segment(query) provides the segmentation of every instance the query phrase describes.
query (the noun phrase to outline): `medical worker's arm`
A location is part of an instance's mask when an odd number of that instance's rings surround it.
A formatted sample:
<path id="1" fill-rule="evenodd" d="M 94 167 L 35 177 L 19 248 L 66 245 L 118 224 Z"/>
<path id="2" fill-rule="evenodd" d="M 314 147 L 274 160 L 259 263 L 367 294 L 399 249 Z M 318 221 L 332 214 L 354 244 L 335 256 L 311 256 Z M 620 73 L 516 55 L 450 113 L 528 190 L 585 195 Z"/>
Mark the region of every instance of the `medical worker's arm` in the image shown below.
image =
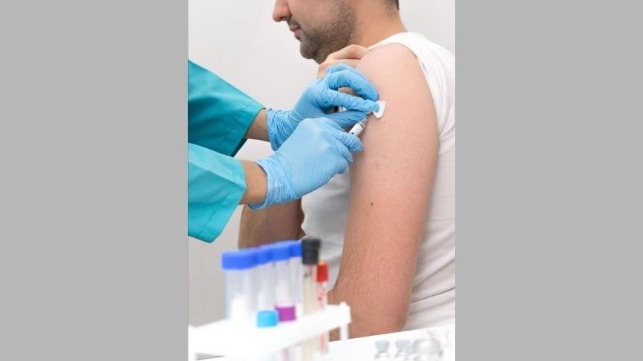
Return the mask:
<path id="1" fill-rule="evenodd" d="M 267 128 L 266 111 L 265 109 L 262 109 L 257 115 L 245 135 L 245 139 L 252 139 L 265 141 L 269 141 Z"/>
<path id="2" fill-rule="evenodd" d="M 226 155 L 218 153 L 195 144 L 188 144 L 188 235 L 206 242 L 213 242 L 222 231 L 239 203 L 246 192 L 246 184 L 245 175 L 242 163 L 238 160 Z"/>
<path id="3" fill-rule="evenodd" d="M 358 67 L 377 88 L 381 99 L 386 102 L 386 110 L 380 120 L 371 115 L 367 126 L 361 135 L 365 151 L 356 156 L 351 171 L 351 183 L 348 219 L 337 283 L 329 293 L 329 302 L 336 304 L 344 300 L 351 308 L 350 337 L 356 337 L 400 331 L 405 324 L 409 307 L 418 251 L 422 239 L 438 153 L 438 139 L 436 115 L 430 91 L 417 59 L 406 47 L 398 44 L 391 44 L 372 50 L 363 58 Z"/>
<path id="4" fill-rule="evenodd" d="M 378 99 L 377 91 L 361 74 L 351 67 L 341 64 L 329 68 L 326 75 L 307 87 L 293 108 L 289 110 L 262 110 L 263 106 L 208 70 L 189 61 L 188 76 L 189 80 L 188 95 L 188 137 L 189 143 L 197 144 L 223 154 L 234 155 L 243 144 L 246 138 L 270 141 L 273 150 L 278 149 L 304 119 L 325 117 L 331 108 L 338 106 L 366 113 L 377 110 L 378 106 L 374 101 Z M 337 90 L 342 87 L 351 87 L 358 96 L 352 96 Z M 341 126 L 346 126 L 345 119 L 337 117 L 336 122 Z"/>
<path id="5" fill-rule="evenodd" d="M 336 117 L 342 117 L 345 121 L 351 117 L 354 123 L 363 117 L 362 112 L 348 111 L 341 114 L 331 114 L 323 118 L 303 120 L 292 134 L 274 154 L 253 162 L 243 162 L 215 152 L 195 144 L 189 144 L 188 195 L 188 221 L 189 235 L 207 242 L 213 241 L 219 234 L 232 213 L 239 203 L 246 202 L 253 208 L 258 209 L 295 200 L 327 183 L 336 174 L 345 172 L 353 159 L 352 152 L 362 151 L 361 141 L 356 136 L 346 133 L 336 122 Z"/>
<path id="6" fill-rule="evenodd" d="M 260 132 L 257 128 L 250 128 L 256 119 L 260 121 L 256 126 L 261 126 L 261 119 L 265 125 L 265 111 L 260 112 L 264 107 L 259 103 L 210 71 L 190 61 L 188 65 L 188 142 L 214 151 L 221 154 L 234 156 L 246 140 L 245 136 L 252 129 L 253 135 Z M 267 139 L 267 134 L 264 133 L 263 138 L 259 137 L 258 139 Z"/>

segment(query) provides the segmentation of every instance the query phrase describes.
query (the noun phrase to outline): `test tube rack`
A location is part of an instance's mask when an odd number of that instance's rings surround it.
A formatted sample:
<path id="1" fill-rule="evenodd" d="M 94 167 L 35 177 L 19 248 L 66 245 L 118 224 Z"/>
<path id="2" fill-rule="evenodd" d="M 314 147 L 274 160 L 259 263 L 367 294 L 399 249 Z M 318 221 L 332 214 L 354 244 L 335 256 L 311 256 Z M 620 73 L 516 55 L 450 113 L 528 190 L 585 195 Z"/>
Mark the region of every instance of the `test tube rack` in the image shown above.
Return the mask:
<path id="1" fill-rule="evenodd" d="M 308 315 L 304 315 L 294 321 L 281 323 L 275 327 L 265 328 L 260 328 L 235 324 L 226 319 L 199 326 L 189 326 L 188 332 L 189 352 L 189 361 L 196 361 L 196 354 L 222 355 L 235 360 L 246 361 L 253 361 L 277 353 L 286 348 L 298 345 L 311 338 L 319 336 L 323 333 L 340 328 L 340 341 L 337 346 L 341 347 L 348 338 L 348 325 L 351 321 L 350 308 L 347 304 L 342 302 L 338 305 L 327 305 L 324 309 Z"/>

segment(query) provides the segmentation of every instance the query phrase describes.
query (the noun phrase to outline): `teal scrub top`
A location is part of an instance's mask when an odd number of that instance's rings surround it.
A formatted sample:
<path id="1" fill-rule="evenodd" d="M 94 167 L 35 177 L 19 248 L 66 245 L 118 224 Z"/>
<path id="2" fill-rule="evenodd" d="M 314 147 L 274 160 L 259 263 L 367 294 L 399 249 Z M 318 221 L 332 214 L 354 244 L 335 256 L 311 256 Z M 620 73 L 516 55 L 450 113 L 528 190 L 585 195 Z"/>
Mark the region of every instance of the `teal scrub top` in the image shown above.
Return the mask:
<path id="1" fill-rule="evenodd" d="M 241 162 L 232 158 L 246 141 L 245 134 L 263 106 L 216 75 L 188 60 L 188 149 L 189 153 L 188 166 L 188 235 L 206 242 L 213 242 L 222 231 L 246 191 L 245 175 Z"/>

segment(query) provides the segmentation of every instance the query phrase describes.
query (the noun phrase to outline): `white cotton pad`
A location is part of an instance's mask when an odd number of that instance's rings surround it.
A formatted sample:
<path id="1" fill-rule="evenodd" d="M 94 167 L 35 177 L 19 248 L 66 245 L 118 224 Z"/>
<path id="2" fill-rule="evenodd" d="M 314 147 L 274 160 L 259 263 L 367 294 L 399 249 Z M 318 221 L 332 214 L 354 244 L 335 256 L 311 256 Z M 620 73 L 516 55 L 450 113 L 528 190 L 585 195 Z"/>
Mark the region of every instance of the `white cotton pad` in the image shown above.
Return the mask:
<path id="1" fill-rule="evenodd" d="M 381 101 L 376 101 L 376 102 L 379 106 L 379 110 L 371 113 L 378 119 L 382 117 L 385 109 L 386 103 L 387 102 Z"/>

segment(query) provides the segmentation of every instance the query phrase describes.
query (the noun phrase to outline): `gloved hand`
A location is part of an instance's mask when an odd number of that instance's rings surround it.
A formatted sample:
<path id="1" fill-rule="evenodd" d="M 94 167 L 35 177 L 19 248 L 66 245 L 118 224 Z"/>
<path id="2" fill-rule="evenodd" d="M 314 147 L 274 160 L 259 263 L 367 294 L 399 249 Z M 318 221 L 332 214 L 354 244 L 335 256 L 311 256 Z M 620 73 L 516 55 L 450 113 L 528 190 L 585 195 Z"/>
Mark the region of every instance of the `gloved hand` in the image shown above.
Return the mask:
<path id="1" fill-rule="evenodd" d="M 317 80 L 306 89 L 291 111 L 285 111 L 268 109 L 266 115 L 268 136 L 273 150 L 277 150 L 293 132 L 297 126 L 303 119 L 325 117 L 334 106 L 338 106 L 362 112 L 360 120 L 365 118 L 369 112 L 377 111 L 379 107 L 375 102 L 378 98 L 378 93 L 372 85 L 364 76 L 352 67 L 343 64 L 339 64 L 328 68 L 325 76 Z M 335 119 L 340 127 L 345 128 L 355 123 L 352 117 L 340 117 Z M 362 98 L 338 91 L 342 87 L 349 87 Z"/>
<path id="2" fill-rule="evenodd" d="M 263 203 L 248 205 L 253 209 L 261 209 L 270 205 L 288 202 L 297 199 L 327 183 L 334 176 L 339 173 L 344 173 L 353 159 L 351 152 L 362 151 L 362 143 L 357 136 L 347 133 L 332 119 L 327 118 L 307 119 L 303 120 L 292 134 L 274 154 L 257 162 L 267 175 L 267 193 Z"/>

